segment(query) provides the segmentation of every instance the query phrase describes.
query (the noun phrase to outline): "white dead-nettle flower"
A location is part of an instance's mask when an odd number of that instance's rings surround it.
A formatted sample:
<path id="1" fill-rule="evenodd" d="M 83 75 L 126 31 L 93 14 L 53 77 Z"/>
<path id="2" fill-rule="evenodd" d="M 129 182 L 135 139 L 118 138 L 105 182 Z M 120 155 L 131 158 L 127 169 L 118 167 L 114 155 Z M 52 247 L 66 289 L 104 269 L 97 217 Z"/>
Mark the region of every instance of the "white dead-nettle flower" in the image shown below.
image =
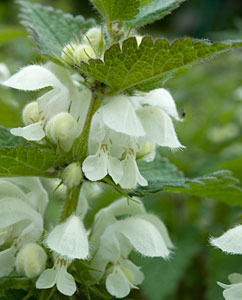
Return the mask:
<path id="1" fill-rule="evenodd" d="M 0 237 L 1 248 L 6 250 L 0 251 L 0 277 L 6 276 L 15 268 L 15 258 L 17 251 L 27 243 L 35 243 L 41 238 L 43 231 L 43 215 L 48 202 L 48 195 L 37 178 L 13 178 L 9 179 L 0 179 L 0 228 L 1 232 Z"/>
<path id="2" fill-rule="evenodd" d="M 33 278 L 37 276 L 45 269 L 47 258 L 47 256 L 43 248 L 39 245 L 35 243 L 28 243 L 21 248 L 17 255 L 16 260 L 16 269 L 18 273 L 23 275 L 29 278 Z"/>
<path id="3" fill-rule="evenodd" d="M 51 118 L 48 122 L 46 126 L 46 136 L 55 144 L 60 146 L 63 150 L 67 152 L 71 150 L 73 143 L 78 136 L 79 132 L 78 131 L 78 126 L 77 122 L 73 116 L 70 113 L 66 112 L 61 112 Z"/>
<path id="4" fill-rule="evenodd" d="M 22 118 L 25 125 L 28 125 L 39 122 L 40 121 L 40 117 L 38 103 L 37 101 L 35 101 L 28 103 L 24 108 L 22 114 Z"/>
<path id="5" fill-rule="evenodd" d="M 63 181 L 64 185 L 65 185 L 69 188 L 75 187 L 75 186 L 79 185 L 82 179 L 82 170 L 79 163 L 74 162 L 66 167 L 62 172 L 61 174 L 61 178 Z"/>
<path id="6" fill-rule="evenodd" d="M 119 133 L 109 128 L 103 123 L 101 111 L 100 109 L 94 116 L 92 122 L 89 138 L 89 156 L 84 160 L 82 168 L 87 178 L 93 181 L 99 180 L 103 178 L 108 174 L 110 175 L 116 184 L 120 184 L 121 187 L 127 189 L 131 189 L 135 187 L 138 182 L 141 185 L 147 185 L 147 183 L 140 173 L 136 161 L 136 152 L 142 149 L 144 144 L 143 139 L 129 136 L 125 134 Z"/>
<path id="7" fill-rule="evenodd" d="M 92 58 L 96 58 L 96 54 L 92 46 L 91 45 L 81 44 L 76 47 L 74 52 L 73 54 L 76 59 L 80 62 L 81 61 L 87 62 Z"/>
<path id="8" fill-rule="evenodd" d="M 71 296 L 75 293 L 76 289 L 76 286 L 75 281 L 72 275 L 67 272 L 67 269 L 71 262 L 63 258 L 61 258 L 57 256 L 55 259 L 55 263 L 52 269 L 47 269 L 42 272 L 40 276 L 36 282 L 36 288 L 39 289 L 47 289 L 52 287 L 56 284 L 58 291 L 67 296 Z"/>
<path id="9" fill-rule="evenodd" d="M 224 288 L 223 295 L 226 300 L 241 300 L 242 298 L 242 274 L 235 273 L 228 275 L 228 278 L 231 283 L 232 284 L 225 284 L 218 282 L 218 285 Z"/>
<path id="10" fill-rule="evenodd" d="M 94 257 L 91 266 L 97 271 L 92 271 L 92 275 L 99 281 L 105 274 L 106 278 L 106 288 L 110 294 L 118 298 L 126 297 L 129 293 L 131 288 L 135 288 L 143 281 L 144 277 L 139 267 L 135 266 L 128 258 L 133 249 L 145 256 L 167 258 L 169 254 L 169 248 L 173 248 L 165 226 L 156 216 L 145 213 L 145 209 L 140 201 L 134 202 L 130 201 L 128 205 L 127 199 L 123 198 L 115 202 L 106 208 L 103 209 L 96 215 L 90 241 L 93 247 Z M 123 220 L 117 220 L 117 218 L 123 215 L 131 215 Z"/>
<path id="11" fill-rule="evenodd" d="M 34 65 L 28 66 L 22 69 L 17 73 L 2 83 L 3 85 L 17 89 L 27 91 L 36 91 L 48 87 L 53 88 L 37 99 L 39 115 L 39 121 L 30 124 L 24 127 L 15 128 L 11 130 L 11 133 L 17 136 L 21 136 L 28 140 L 39 141 L 45 137 L 45 127 L 48 121 L 57 114 L 64 112 L 69 112 L 78 124 L 78 134 L 81 133 L 91 99 L 91 92 L 82 85 L 76 86 L 76 82 L 73 81 L 68 71 L 64 68 L 49 62 L 46 66 Z M 36 118 L 31 118 L 35 121 L 36 121 Z"/>
<path id="12" fill-rule="evenodd" d="M 227 253 L 234 254 L 242 254 L 242 225 L 239 225 L 231 229 L 226 232 L 221 236 L 217 238 L 212 238 L 210 239 L 210 243 L 214 246 L 219 248 L 223 251 Z"/>
<path id="13" fill-rule="evenodd" d="M 145 256 L 154 257 L 160 257 L 167 258 L 169 255 L 169 250 L 164 238 L 158 229 L 153 223 L 138 215 L 139 216 L 130 217 L 123 220 L 116 221 L 106 228 L 100 239 L 100 243 L 99 248 L 92 262 L 92 267 L 98 271 L 92 273 L 97 279 L 101 279 L 107 266 L 111 264 L 106 271 L 106 288 L 110 294 L 118 298 L 126 297 L 129 293 L 131 288 L 135 287 L 143 281 L 143 275 L 139 268 L 127 259 L 133 249 Z"/>
<path id="14" fill-rule="evenodd" d="M 149 162 L 154 160 L 155 156 L 155 144 L 148 141 L 147 141 L 143 147 L 136 155 L 136 159 L 140 159 L 138 160 Z"/>
<path id="15" fill-rule="evenodd" d="M 73 215 L 72 214 L 65 222 L 58 225 L 49 233 L 46 239 L 46 243 L 47 247 L 54 251 L 59 255 L 64 258 L 68 260 L 79 259 L 87 259 L 89 255 L 89 249 L 87 232 L 86 231 L 80 217 Z"/>

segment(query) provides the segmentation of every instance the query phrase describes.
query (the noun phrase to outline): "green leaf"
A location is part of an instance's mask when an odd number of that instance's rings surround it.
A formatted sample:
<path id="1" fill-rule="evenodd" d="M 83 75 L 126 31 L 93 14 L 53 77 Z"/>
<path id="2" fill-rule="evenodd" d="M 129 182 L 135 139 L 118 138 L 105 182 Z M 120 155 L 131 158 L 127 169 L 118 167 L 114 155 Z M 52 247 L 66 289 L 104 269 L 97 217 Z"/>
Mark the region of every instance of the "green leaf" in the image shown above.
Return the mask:
<path id="1" fill-rule="evenodd" d="M 98 10 L 105 18 L 108 22 L 118 20 L 122 21 L 127 20 L 131 20 L 139 13 L 138 9 L 140 5 L 139 0 L 91 0 Z"/>
<path id="2" fill-rule="evenodd" d="M 54 168 L 65 163 L 64 158 L 55 154 L 55 153 L 48 150 L 41 150 L 35 147 L 16 146 L 18 147 L 10 148 L 6 147 L 4 148 L 0 148 L 0 177 L 5 177 L 28 176 L 52 177 L 57 175 L 50 172 L 46 172 L 51 168 Z"/>
<path id="3" fill-rule="evenodd" d="M 133 27 L 145 26 L 143 25 L 149 24 L 164 17 L 180 6 L 185 0 L 153 0 L 148 6 L 140 8 L 139 12 L 134 19 L 126 23 L 130 26 Z"/>
<path id="4" fill-rule="evenodd" d="M 161 158 L 158 152 L 156 159 L 150 163 L 140 163 L 139 168 L 142 174 L 148 181 L 148 186 L 138 186 L 135 191 L 130 192 L 130 196 L 137 196 L 142 197 L 150 193 L 155 193 L 161 191 L 167 191 L 175 193 L 208 198 L 224 202 L 231 205 L 242 205 L 242 189 L 239 180 L 233 177 L 230 171 L 219 171 L 202 177 L 190 179 L 185 177 L 180 171 L 165 158 Z"/>
<path id="5" fill-rule="evenodd" d="M 12 146 L 13 147 L 19 145 L 26 146 L 31 144 L 29 143 L 24 139 L 20 137 L 15 136 L 10 133 L 10 130 L 1 126 L 0 127 L 0 147 L 4 147 L 8 146 L 8 147 Z"/>
<path id="6" fill-rule="evenodd" d="M 75 17 L 69 14 L 65 14 L 59 10 L 54 10 L 53 8 L 31 3 L 27 1 L 18 1 L 21 6 L 21 16 L 23 20 L 22 22 L 23 24 L 31 34 L 33 42 L 37 45 L 38 49 L 41 54 L 45 54 L 52 57 L 52 58 L 56 59 L 55 53 L 56 54 L 60 55 L 63 48 L 67 44 L 76 39 L 74 38 L 81 39 L 81 34 L 85 34 L 87 30 L 96 25 L 95 21 L 93 19 L 89 19 L 85 20 L 82 16 L 79 15 Z"/>
<path id="7" fill-rule="evenodd" d="M 136 38 L 132 37 L 123 42 L 122 47 L 118 44 L 114 44 L 111 48 L 107 50 L 104 56 L 104 61 L 97 59 L 93 59 L 89 60 L 89 64 L 82 63 L 81 68 L 85 74 L 105 84 L 110 87 L 113 93 L 120 92 L 127 89 L 134 88 L 142 90 L 150 90 L 156 88 L 158 84 L 162 85 L 162 81 L 176 71 L 181 68 L 187 67 L 194 63 L 204 60 L 217 54 L 225 52 L 233 48 L 242 47 L 242 42 L 226 43 L 217 43 L 213 44 L 203 41 L 197 41 L 190 38 L 186 38 L 170 43 L 165 40 L 157 40 L 154 44 L 151 38 L 147 37 L 143 38 L 142 42 L 138 48 Z"/>

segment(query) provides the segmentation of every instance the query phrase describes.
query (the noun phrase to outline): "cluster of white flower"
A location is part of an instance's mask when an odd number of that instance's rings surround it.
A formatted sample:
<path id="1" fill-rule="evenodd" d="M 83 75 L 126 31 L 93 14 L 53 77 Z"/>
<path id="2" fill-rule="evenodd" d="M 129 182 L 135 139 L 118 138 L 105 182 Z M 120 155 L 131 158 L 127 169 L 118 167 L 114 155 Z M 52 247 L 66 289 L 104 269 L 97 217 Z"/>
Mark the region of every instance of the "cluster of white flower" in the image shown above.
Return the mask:
<path id="1" fill-rule="evenodd" d="M 75 279 L 67 270 L 75 259 L 87 260 L 91 258 L 92 276 L 98 281 L 104 277 L 107 291 L 112 295 L 118 298 L 126 297 L 130 291 L 142 282 L 144 277 L 140 269 L 128 259 L 132 249 L 145 256 L 168 258 L 172 246 L 165 225 L 155 216 L 146 212 L 140 200 L 128 200 L 123 198 L 102 209 L 96 214 L 94 222 L 89 231 L 84 228 L 83 221 L 89 206 L 89 192 L 96 183 L 90 183 L 103 180 L 108 174 L 113 181 L 123 189 L 133 189 L 138 185 L 146 186 L 148 181 L 141 175 L 136 160 L 150 161 L 154 159 L 156 146 L 162 146 L 174 149 L 183 147 L 177 139 L 172 119 L 180 121 L 173 98 L 166 89 L 157 89 L 147 93 L 142 93 L 131 96 L 124 94 L 103 97 L 98 108 L 93 113 L 88 131 L 86 156 L 80 162 L 73 154 L 73 162 L 62 170 L 59 177 L 69 191 L 81 185 L 81 189 L 76 207 L 63 222 L 57 225 L 50 232 L 45 233 L 43 217 L 49 197 L 38 179 L 28 178 L 1 180 L 0 209 L 0 243 L 3 250 L 0 254 L 0 276 L 7 276 L 15 267 L 18 273 L 30 278 L 38 278 L 35 285 L 39 289 L 47 289 L 56 285 L 58 290 L 65 295 L 73 295 L 76 290 Z M 28 140 L 55 147 L 57 155 L 63 152 L 71 153 L 82 134 L 88 119 L 93 96 L 91 89 L 87 88 L 81 75 L 72 74 L 65 68 L 48 62 L 45 66 L 35 65 L 27 66 L 11 77 L 1 83 L 6 86 L 25 91 L 35 91 L 45 89 L 43 94 L 24 108 L 22 115 L 24 126 L 10 130 L 13 135 L 20 136 Z M 82 44 L 74 43 L 67 45 L 62 51 L 62 60 L 70 66 L 82 61 L 86 62 L 91 58 L 102 58 L 104 43 L 102 33 L 98 27 L 90 30 L 83 39 Z M 53 254 L 53 267 L 45 270 L 47 257 L 44 248 L 49 248 Z"/>

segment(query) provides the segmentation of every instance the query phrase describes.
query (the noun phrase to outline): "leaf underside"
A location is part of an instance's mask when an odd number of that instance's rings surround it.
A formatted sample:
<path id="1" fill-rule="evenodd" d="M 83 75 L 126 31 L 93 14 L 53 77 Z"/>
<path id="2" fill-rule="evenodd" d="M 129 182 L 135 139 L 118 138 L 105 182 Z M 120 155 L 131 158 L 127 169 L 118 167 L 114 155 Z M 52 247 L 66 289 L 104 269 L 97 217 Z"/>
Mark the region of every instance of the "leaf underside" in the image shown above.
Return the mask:
<path id="1" fill-rule="evenodd" d="M 61 52 L 65 45 L 77 39 L 81 41 L 81 36 L 87 32 L 90 28 L 96 25 L 94 19 L 85 19 L 80 15 L 74 17 L 70 14 L 65 14 L 60 10 L 55 10 L 51 7 L 43 6 L 39 4 L 34 4 L 27 1 L 18 1 L 21 7 L 21 13 L 22 23 L 31 34 L 31 38 L 37 47 L 39 52 L 42 54 L 44 54 L 56 59 L 56 54 L 61 56 Z"/>
<path id="2" fill-rule="evenodd" d="M 154 22 L 162 18 L 171 13 L 181 5 L 185 0 L 154 0 L 150 2 L 148 6 L 144 7 L 140 7 L 139 12 L 135 17 L 134 19 L 127 22 L 128 26 L 134 27 L 138 27 L 146 25 Z"/>
<path id="3" fill-rule="evenodd" d="M 103 83 L 111 88 L 111 93 L 116 93 L 133 88 L 143 91 L 148 91 L 162 86 L 164 79 L 170 76 L 179 69 L 190 66 L 190 65 L 213 56 L 217 54 L 222 53 L 237 47 L 242 47 L 242 42 L 228 43 L 219 43 L 213 44 L 203 41 L 198 41 L 188 38 L 184 38 L 176 41 L 170 44 L 167 40 L 158 40 L 154 43 L 150 37 L 144 37 L 140 45 L 137 45 L 136 38 L 132 37 L 123 42 L 122 47 L 118 44 L 114 44 L 111 48 L 106 51 L 103 61 L 99 59 L 93 59 L 89 60 L 89 64 L 82 63 L 81 68 L 82 72 L 98 81 Z"/>
<path id="4" fill-rule="evenodd" d="M 233 205 L 242 205 L 242 189 L 238 180 L 232 176 L 230 171 L 219 171 L 202 177 L 190 179 L 185 177 L 180 171 L 165 158 L 161 158 L 157 152 L 157 157 L 152 163 L 140 163 L 139 166 L 141 173 L 148 181 L 148 186 L 140 186 L 134 191 L 129 194 L 132 196 L 137 196 L 142 197 L 150 193 L 154 193 L 162 191 L 167 191 L 182 194 L 212 199 L 224 202 Z"/>

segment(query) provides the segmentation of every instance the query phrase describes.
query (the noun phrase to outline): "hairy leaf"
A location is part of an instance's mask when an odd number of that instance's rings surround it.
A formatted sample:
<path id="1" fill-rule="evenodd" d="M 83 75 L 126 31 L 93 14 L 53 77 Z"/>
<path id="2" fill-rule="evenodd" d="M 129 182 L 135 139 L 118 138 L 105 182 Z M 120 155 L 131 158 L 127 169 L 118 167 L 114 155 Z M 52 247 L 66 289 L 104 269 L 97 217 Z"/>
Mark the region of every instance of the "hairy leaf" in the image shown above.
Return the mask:
<path id="1" fill-rule="evenodd" d="M 6 147 L 0 148 L 0 177 L 32 176 L 47 177 L 52 177 L 52 175 L 49 171 L 47 174 L 47 169 L 53 168 L 64 163 L 64 158 L 56 155 L 56 154 L 48 150 L 40 150 L 34 147 L 16 146 L 18 147 L 10 148 Z"/>
<path id="2" fill-rule="evenodd" d="M 135 27 L 142 26 L 147 24 L 154 23 L 153 22 L 162 18 L 169 14 L 174 10 L 179 7 L 181 3 L 185 1 L 186 0 L 153 0 L 148 6 L 140 8 L 139 12 L 134 19 L 126 23 L 130 26 Z"/>
<path id="3" fill-rule="evenodd" d="M 59 10 L 54 10 L 53 8 L 31 3 L 27 1 L 18 1 L 21 6 L 21 16 L 23 20 L 22 22 L 23 24 L 31 34 L 33 42 L 36 44 L 38 49 L 41 54 L 45 54 L 52 57 L 52 58 L 56 58 L 55 54 L 61 55 L 60 54 L 65 45 L 76 39 L 80 39 L 82 34 L 85 34 L 87 30 L 96 25 L 94 19 L 89 19 L 85 20 L 82 16 L 78 15 L 79 16 L 74 17 L 70 14 L 65 14 Z"/>
<path id="4" fill-rule="evenodd" d="M 127 20 L 132 20 L 136 15 L 139 12 L 138 9 L 140 5 L 139 0 L 118 0 L 120 1 L 114 0 L 91 0 L 101 14 L 105 17 L 107 21 L 113 21 L 118 20 L 122 21 Z"/>
<path id="5" fill-rule="evenodd" d="M 15 136 L 10 133 L 9 129 L 5 128 L 1 126 L 0 127 L 0 147 L 13 146 L 21 145 L 25 146 L 30 145 L 26 140 L 20 137 Z"/>
<path id="6" fill-rule="evenodd" d="M 142 175 L 148 180 L 148 186 L 140 186 L 134 191 L 129 194 L 132 196 L 144 196 L 150 193 L 155 193 L 161 191 L 168 191 L 176 193 L 208 198 L 224 202 L 233 205 L 242 205 L 242 189 L 239 180 L 233 177 L 232 176 L 230 171 L 219 171 L 202 177 L 190 179 L 185 177 L 180 171 L 166 159 L 160 157 L 158 153 L 156 159 L 150 163 L 142 163 L 138 165 Z"/>
<path id="7" fill-rule="evenodd" d="M 168 77 L 179 69 L 189 66 L 192 64 L 237 47 L 242 47 L 242 42 L 220 43 L 213 44 L 203 41 L 197 41 L 190 38 L 184 38 L 171 43 L 165 40 L 157 40 L 154 44 L 151 38 L 145 36 L 139 46 L 137 45 L 136 38 L 132 37 L 124 41 L 121 48 L 119 44 L 115 44 L 105 52 L 104 61 L 97 59 L 93 59 L 89 60 L 89 64 L 82 63 L 81 68 L 85 74 L 109 86 L 113 92 L 117 93 L 130 88 L 134 88 L 142 90 L 150 90 L 157 86 L 157 82 L 161 85 L 165 77 Z"/>

